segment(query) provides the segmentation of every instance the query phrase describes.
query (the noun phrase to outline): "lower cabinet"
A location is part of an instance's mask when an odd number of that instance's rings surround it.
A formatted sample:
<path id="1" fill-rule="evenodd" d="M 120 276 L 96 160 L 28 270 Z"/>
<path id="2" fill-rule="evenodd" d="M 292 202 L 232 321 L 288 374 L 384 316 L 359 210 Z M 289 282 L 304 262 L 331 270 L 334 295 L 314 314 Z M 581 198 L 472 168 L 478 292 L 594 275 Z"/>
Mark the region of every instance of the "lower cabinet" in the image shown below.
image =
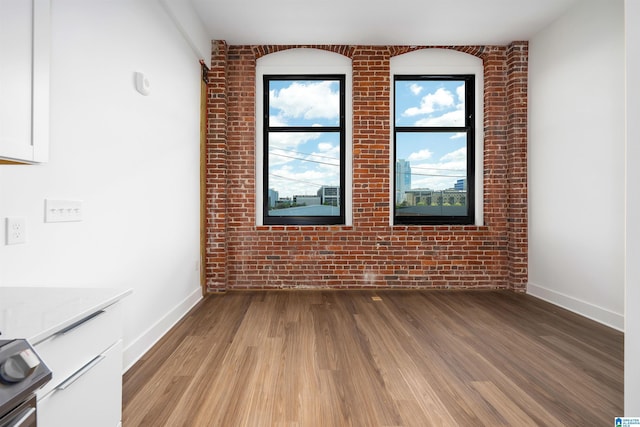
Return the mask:
<path id="1" fill-rule="evenodd" d="M 52 380 L 37 392 L 37 418 L 39 427 L 115 427 L 120 424 L 122 409 L 122 303 L 118 302 L 95 311 L 35 344 L 35 350 L 52 372 Z"/>
<path id="2" fill-rule="evenodd" d="M 38 401 L 38 427 L 78 426 L 105 427 L 115 427 L 119 425 L 121 416 L 122 390 L 122 339 L 118 342 L 60 383 L 47 394 Z"/>

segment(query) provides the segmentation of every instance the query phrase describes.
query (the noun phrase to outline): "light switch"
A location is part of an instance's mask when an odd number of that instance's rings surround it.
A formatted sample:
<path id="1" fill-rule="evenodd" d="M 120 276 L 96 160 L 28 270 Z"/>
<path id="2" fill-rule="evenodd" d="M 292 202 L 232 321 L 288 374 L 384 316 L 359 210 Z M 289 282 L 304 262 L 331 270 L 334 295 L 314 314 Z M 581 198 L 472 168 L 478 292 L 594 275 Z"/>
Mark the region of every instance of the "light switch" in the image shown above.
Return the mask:
<path id="1" fill-rule="evenodd" d="M 82 221 L 82 216 L 83 212 L 82 205 L 82 201 L 74 200 L 57 200 L 45 199 L 45 222 L 49 223 L 56 222 L 73 222 Z"/>

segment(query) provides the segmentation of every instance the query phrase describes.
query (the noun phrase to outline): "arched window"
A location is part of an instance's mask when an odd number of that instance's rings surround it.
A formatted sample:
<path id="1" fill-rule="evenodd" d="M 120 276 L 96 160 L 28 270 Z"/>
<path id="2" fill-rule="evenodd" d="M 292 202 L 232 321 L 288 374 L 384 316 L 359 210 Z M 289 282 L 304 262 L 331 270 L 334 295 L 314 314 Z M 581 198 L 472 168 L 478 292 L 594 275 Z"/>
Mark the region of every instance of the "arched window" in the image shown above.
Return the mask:
<path id="1" fill-rule="evenodd" d="M 482 177 L 483 69 L 482 59 L 468 54 L 447 49 L 423 49 L 391 58 L 392 128 L 392 175 L 394 184 L 392 202 L 392 224 L 482 224 Z M 463 203 L 444 203 L 440 195 L 436 205 L 428 204 L 419 205 L 406 202 L 411 200 L 407 195 L 418 190 L 445 193 L 460 193 L 455 198 Z"/>
<path id="2" fill-rule="evenodd" d="M 342 224 L 351 225 L 351 137 L 352 131 L 351 60 L 343 55 L 317 49 L 297 48 L 270 54 L 258 59 L 256 67 L 256 99 L 257 207 L 257 221 L 259 225 L 281 224 L 302 225 Z"/>

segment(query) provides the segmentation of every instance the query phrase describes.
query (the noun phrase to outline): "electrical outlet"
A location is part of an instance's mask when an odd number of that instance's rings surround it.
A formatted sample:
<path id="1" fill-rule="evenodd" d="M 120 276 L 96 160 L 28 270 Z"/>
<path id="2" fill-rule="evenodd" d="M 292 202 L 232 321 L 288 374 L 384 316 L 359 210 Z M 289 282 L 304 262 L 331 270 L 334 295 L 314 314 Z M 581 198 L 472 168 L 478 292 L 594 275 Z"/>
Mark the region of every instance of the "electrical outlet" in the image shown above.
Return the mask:
<path id="1" fill-rule="evenodd" d="M 26 219 L 23 217 L 14 217 L 12 218 L 6 218 L 6 244 L 8 245 L 26 243 Z"/>

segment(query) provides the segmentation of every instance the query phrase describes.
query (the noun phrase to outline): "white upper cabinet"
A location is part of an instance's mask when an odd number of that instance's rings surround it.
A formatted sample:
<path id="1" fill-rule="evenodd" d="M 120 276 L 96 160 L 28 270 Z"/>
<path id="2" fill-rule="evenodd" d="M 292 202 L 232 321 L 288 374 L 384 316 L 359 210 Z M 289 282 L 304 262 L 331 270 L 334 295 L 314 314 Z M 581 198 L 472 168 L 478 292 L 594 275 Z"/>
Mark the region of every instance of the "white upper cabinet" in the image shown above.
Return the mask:
<path id="1" fill-rule="evenodd" d="M 50 0 L 0 0 L 0 163 L 4 161 L 23 163 L 38 163 L 47 161 L 49 153 L 49 74 L 50 52 Z"/>

